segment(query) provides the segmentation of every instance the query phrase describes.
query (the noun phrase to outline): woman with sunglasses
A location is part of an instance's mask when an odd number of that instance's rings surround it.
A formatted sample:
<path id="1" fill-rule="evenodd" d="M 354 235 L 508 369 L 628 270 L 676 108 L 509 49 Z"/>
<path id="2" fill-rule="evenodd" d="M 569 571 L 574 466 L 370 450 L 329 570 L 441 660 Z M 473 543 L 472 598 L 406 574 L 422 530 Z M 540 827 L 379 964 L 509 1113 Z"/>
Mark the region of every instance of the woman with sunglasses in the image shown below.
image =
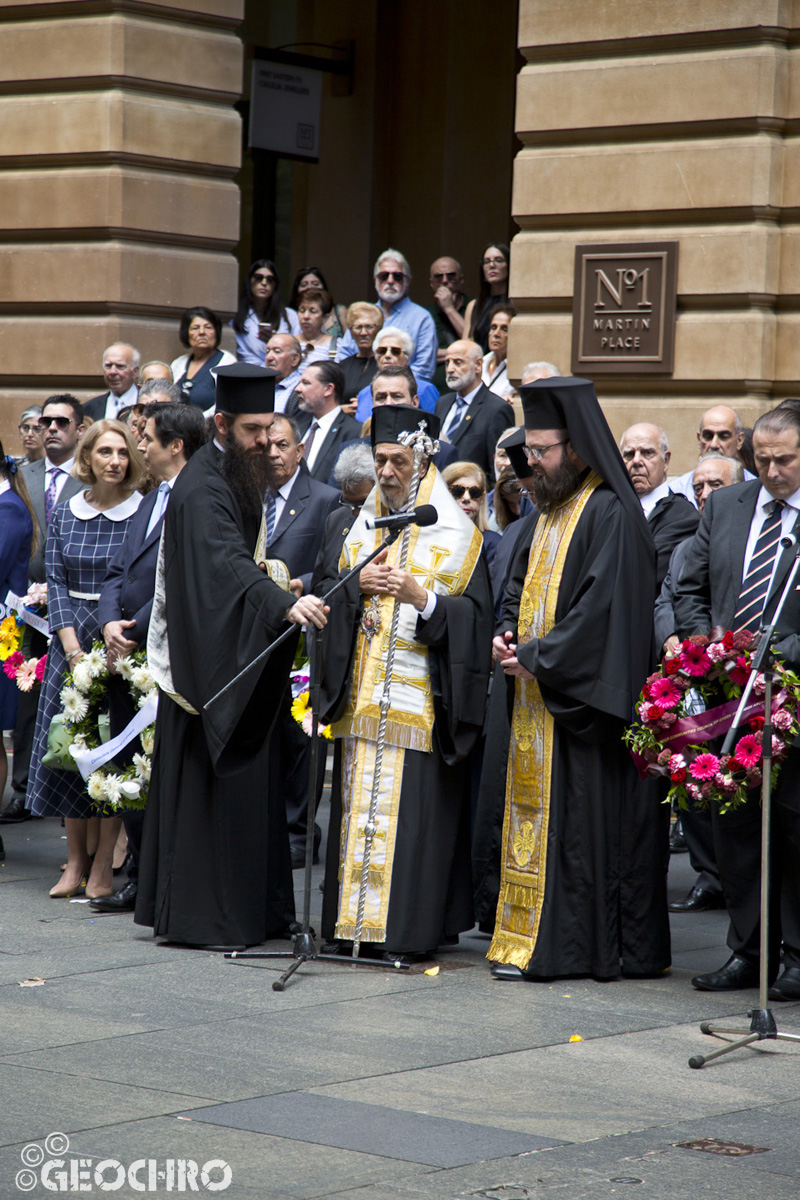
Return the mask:
<path id="1" fill-rule="evenodd" d="M 483 535 L 485 558 L 491 575 L 492 565 L 501 535 L 488 527 L 487 482 L 485 473 L 478 464 L 466 461 L 455 461 L 443 469 L 442 476 L 451 493 L 467 516 L 471 519 Z"/>
<path id="2" fill-rule="evenodd" d="M 469 332 L 465 335 L 480 344 L 485 355 L 489 350 L 488 334 L 491 321 L 490 314 L 495 305 L 508 303 L 508 284 L 510 251 L 508 245 L 500 243 L 491 243 L 484 249 L 481 259 L 480 287 L 478 297 L 469 303 L 464 313 L 465 327 Z"/>
<path id="3" fill-rule="evenodd" d="M 257 259 L 250 267 L 241 291 L 238 311 L 230 323 L 236 334 L 237 360 L 259 366 L 264 366 L 266 344 L 274 333 L 288 333 L 300 337 L 300 325 L 296 311 L 290 307 L 281 307 L 280 290 L 280 280 L 274 262 L 266 259 Z"/>

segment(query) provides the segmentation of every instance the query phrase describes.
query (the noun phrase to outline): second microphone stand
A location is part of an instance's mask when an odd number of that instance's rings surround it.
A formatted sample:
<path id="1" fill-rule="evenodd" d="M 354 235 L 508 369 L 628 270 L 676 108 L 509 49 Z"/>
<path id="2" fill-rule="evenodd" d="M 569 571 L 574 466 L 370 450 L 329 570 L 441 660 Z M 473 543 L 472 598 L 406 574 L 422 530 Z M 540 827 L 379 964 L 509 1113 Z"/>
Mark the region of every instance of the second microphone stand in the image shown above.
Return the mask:
<path id="1" fill-rule="evenodd" d="M 748 1028 L 730 1028 L 708 1021 L 700 1023 L 700 1031 L 710 1035 L 725 1034 L 741 1035 L 737 1040 L 707 1054 L 692 1056 L 688 1061 L 691 1068 L 700 1069 L 709 1061 L 761 1040 L 783 1040 L 800 1043 L 800 1035 L 779 1031 L 772 1012 L 768 1005 L 769 973 L 769 904 L 770 882 L 772 731 L 772 696 L 774 680 L 774 656 L 772 646 L 778 620 L 800 569 L 800 543 L 798 543 L 791 569 L 771 623 L 761 628 L 759 644 L 751 662 L 751 673 L 723 745 L 722 754 L 729 754 L 749 700 L 757 674 L 763 672 L 765 682 L 764 705 L 765 720 L 762 732 L 761 843 L 759 983 L 758 1007 L 749 1011 L 750 1024 Z"/>

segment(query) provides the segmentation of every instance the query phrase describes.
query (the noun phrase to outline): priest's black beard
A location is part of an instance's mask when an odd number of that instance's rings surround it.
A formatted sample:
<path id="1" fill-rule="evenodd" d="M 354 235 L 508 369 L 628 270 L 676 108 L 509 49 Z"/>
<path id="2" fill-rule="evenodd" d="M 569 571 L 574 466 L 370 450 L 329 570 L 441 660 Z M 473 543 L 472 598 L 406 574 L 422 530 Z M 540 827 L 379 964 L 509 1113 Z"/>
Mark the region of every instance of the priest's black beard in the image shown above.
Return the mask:
<path id="1" fill-rule="evenodd" d="M 268 486 L 269 463 L 266 448 L 256 454 L 248 453 L 233 431 L 229 426 L 225 443 L 225 450 L 221 460 L 221 474 L 231 488 L 244 514 L 248 516 L 260 516 L 263 510 L 264 495 Z"/>
<path id="2" fill-rule="evenodd" d="M 555 472 L 549 476 L 542 474 L 534 474 L 531 488 L 535 504 L 539 511 L 546 514 L 552 512 L 563 504 L 577 491 L 586 468 L 577 468 L 566 457 L 562 449 L 562 460 Z"/>

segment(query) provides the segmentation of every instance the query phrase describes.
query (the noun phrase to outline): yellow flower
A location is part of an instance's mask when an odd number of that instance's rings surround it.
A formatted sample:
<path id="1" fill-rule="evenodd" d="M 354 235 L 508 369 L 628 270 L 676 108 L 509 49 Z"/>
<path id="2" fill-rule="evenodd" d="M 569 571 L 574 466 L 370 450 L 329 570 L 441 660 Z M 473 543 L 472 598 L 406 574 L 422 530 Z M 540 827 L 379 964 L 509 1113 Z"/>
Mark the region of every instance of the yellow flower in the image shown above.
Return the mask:
<path id="1" fill-rule="evenodd" d="M 309 705 L 310 700 L 310 696 L 309 692 L 302 692 L 293 702 L 291 708 L 291 714 L 297 723 L 301 724 Z"/>
<path id="2" fill-rule="evenodd" d="M 22 640 L 22 630 L 14 616 L 10 614 L 0 622 L 0 660 L 4 661 L 20 648 Z"/>

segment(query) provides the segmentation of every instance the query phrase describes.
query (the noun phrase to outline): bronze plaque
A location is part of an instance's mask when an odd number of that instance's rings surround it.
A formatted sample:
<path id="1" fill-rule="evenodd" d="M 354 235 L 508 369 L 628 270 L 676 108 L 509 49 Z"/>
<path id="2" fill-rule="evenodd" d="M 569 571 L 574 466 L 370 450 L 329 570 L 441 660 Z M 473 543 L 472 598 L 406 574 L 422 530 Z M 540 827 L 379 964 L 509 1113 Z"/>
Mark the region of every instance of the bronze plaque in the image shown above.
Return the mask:
<path id="1" fill-rule="evenodd" d="M 678 241 L 645 243 L 584 244 L 576 246 L 573 316 L 572 369 L 574 375 L 668 373 L 673 371 Z"/>

